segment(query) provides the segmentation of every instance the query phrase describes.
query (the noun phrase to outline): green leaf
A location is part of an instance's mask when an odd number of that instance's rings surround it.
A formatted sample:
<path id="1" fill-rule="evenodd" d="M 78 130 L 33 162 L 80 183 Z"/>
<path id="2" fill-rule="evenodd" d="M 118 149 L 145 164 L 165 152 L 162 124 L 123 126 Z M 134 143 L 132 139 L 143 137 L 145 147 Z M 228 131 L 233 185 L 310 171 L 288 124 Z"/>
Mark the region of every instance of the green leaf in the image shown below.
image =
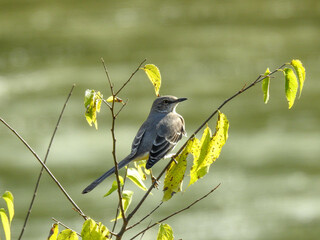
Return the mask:
<path id="1" fill-rule="evenodd" d="M 285 79 L 285 92 L 288 103 L 289 109 L 293 106 L 297 93 L 298 86 L 298 82 L 295 74 L 291 68 L 286 68 L 282 71 L 284 71 Z"/>
<path id="2" fill-rule="evenodd" d="M 94 90 L 87 89 L 85 92 L 84 103 L 84 105 L 86 109 L 85 116 L 87 121 L 90 126 L 92 126 L 92 123 L 94 123 L 96 129 L 98 129 L 97 116 L 97 112 L 100 112 L 101 104 L 103 96 L 99 91 L 97 92 Z"/>
<path id="3" fill-rule="evenodd" d="M 117 190 L 118 187 L 117 180 L 114 180 L 110 189 L 104 196 L 104 197 L 108 196 L 116 190 Z M 123 178 L 120 176 L 119 175 L 120 186 L 123 186 L 124 182 Z"/>
<path id="4" fill-rule="evenodd" d="M 187 165 L 187 157 L 190 152 L 191 154 L 192 147 L 195 140 L 194 139 L 190 140 L 189 140 L 186 146 L 183 150 L 176 158 L 177 163 L 173 162 L 171 164 L 167 171 L 164 182 L 164 187 L 163 189 L 164 193 L 162 201 L 166 201 L 170 199 L 176 193 L 181 191 L 182 189 L 182 184 L 186 169 Z"/>
<path id="5" fill-rule="evenodd" d="M 173 231 L 171 227 L 167 224 L 160 224 L 157 237 L 157 240 L 173 240 L 174 238 Z"/>
<path id="6" fill-rule="evenodd" d="M 147 189 L 140 174 L 137 169 L 132 168 L 128 168 L 127 171 L 127 177 L 135 184 L 140 188 L 145 191 L 147 191 Z"/>
<path id="7" fill-rule="evenodd" d="M 48 238 L 48 240 L 57 240 L 57 237 L 59 232 L 59 228 L 57 223 L 54 223 L 51 229 L 50 230 Z"/>
<path id="8" fill-rule="evenodd" d="M 99 222 L 98 224 L 93 220 L 89 218 L 84 222 L 81 233 L 82 240 L 108 240 L 107 236 L 108 236 L 110 232 L 109 231 L 104 225 Z"/>
<path id="9" fill-rule="evenodd" d="M 225 115 L 219 112 L 218 119 L 216 126 L 216 130 L 215 134 L 211 137 L 211 131 L 209 127 L 205 129 L 200 142 L 197 138 L 196 138 L 192 148 L 192 153 L 194 157 L 193 165 L 190 171 L 190 179 L 189 186 L 196 182 L 200 178 L 201 178 L 208 173 L 210 166 L 219 156 L 223 146 L 228 138 L 228 133 L 229 123 Z"/>
<path id="10" fill-rule="evenodd" d="M 269 92 L 270 82 L 270 78 L 269 76 L 265 78 L 262 83 L 262 88 L 264 95 L 264 102 L 266 105 L 269 99 Z M 266 76 L 270 74 L 270 71 L 268 67 L 264 75 Z"/>
<path id="11" fill-rule="evenodd" d="M 305 68 L 303 66 L 301 61 L 297 59 L 295 59 L 291 61 L 291 64 L 294 68 L 298 76 L 299 82 L 299 86 L 300 90 L 299 92 L 299 96 L 300 98 L 301 94 L 303 87 L 305 79 L 305 75 L 306 73 Z"/>
<path id="12" fill-rule="evenodd" d="M 144 70 L 152 84 L 154 85 L 155 92 L 158 97 L 159 95 L 159 94 L 161 83 L 161 75 L 159 69 L 155 65 L 151 64 L 146 64 L 142 69 Z"/>
<path id="13" fill-rule="evenodd" d="M 129 190 L 124 190 L 122 194 L 122 204 L 124 211 L 125 212 L 126 212 L 131 203 L 133 194 L 133 192 Z M 121 219 L 122 218 L 122 214 L 120 210 L 117 219 Z M 115 219 L 114 219 L 110 221 L 115 221 Z"/>
<path id="14" fill-rule="evenodd" d="M 66 229 L 62 231 L 58 236 L 57 240 L 78 240 L 78 238 L 77 234 L 73 231 L 69 229 Z"/>
<path id="15" fill-rule="evenodd" d="M 11 240 L 11 235 L 10 224 L 6 213 L 4 209 L 2 207 L 0 210 L 0 216 L 2 223 L 6 239 L 7 240 Z"/>
<path id="16" fill-rule="evenodd" d="M 9 220 L 10 226 L 12 221 L 12 220 L 14 216 L 14 198 L 11 192 L 10 191 L 6 191 L 3 195 L 2 197 L 6 202 L 9 214 Z"/>

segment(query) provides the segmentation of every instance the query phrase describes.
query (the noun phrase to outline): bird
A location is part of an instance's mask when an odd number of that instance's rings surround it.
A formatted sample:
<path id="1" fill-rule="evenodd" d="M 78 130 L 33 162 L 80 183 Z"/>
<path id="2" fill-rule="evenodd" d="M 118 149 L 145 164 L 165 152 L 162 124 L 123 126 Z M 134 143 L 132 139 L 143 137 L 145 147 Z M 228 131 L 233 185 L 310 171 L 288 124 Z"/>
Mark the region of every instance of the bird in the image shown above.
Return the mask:
<path id="1" fill-rule="evenodd" d="M 176 145 L 182 136 L 186 136 L 185 123 L 184 118 L 176 112 L 176 108 L 179 103 L 188 99 L 186 98 L 178 98 L 174 96 L 168 95 L 166 96 L 161 96 L 156 98 L 153 103 L 148 117 L 139 129 L 132 143 L 130 154 L 118 163 L 118 169 L 122 168 L 133 161 L 142 160 L 147 160 L 146 165 L 146 169 L 149 169 L 161 159 L 165 157 Z M 91 191 L 105 179 L 115 172 L 115 167 L 113 167 L 94 181 L 81 192 L 85 194 Z"/>

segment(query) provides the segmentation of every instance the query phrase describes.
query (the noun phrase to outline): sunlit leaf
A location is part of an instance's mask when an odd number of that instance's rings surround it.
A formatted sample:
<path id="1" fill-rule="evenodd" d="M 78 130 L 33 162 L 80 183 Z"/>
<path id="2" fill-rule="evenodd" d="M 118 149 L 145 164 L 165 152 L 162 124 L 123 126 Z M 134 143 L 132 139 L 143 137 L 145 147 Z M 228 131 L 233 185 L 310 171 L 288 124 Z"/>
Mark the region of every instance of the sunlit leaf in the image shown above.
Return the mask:
<path id="1" fill-rule="evenodd" d="M 90 219 L 87 219 L 84 223 L 82 227 L 81 236 L 83 240 L 87 240 L 91 239 L 91 232 L 94 231 L 96 223 L 95 222 L 95 221 L 89 218 Z"/>
<path id="2" fill-rule="evenodd" d="M 210 166 L 219 156 L 222 148 L 226 141 L 228 137 L 228 133 L 229 123 L 225 115 L 219 112 L 218 119 L 216 126 L 216 130 L 215 134 L 211 137 L 211 131 L 209 127 L 205 129 L 200 141 L 195 139 L 192 149 L 192 153 L 194 157 L 193 165 L 190 171 L 190 179 L 189 186 L 194 183 L 200 178 L 201 178 L 208 173 Z"/>
<path id="3" fill-rule="evenodd" d="M 66 229 L 62 231 L 58 236 L 57 240 L 78 240 L 78 238 L 77 234 L 73 231 L 69 229 Z"/>
<path id="4" fill-rule="evenodd" d="M 298 86 L 298 82 L 295 74 L 291 68 L 286 68 L 282 71 L 284 71 L 285 79 L 285 92 L 288 103 L 289 109 L 293 106 L 297 94 Z"/>
<path id="5" fill-rule="evenodd" d="M 164 193 L 162 201 L 166 201 L 170 199 L 174 194 L 181 191 L 182 189 L 182 184 L 186 169 L 187 165 L 187 157 L 190 152 L 191 152 L 194 140 L 194 139 L 190 140 L 189 140 L 186 146 L 183 150 L 175 159 L 178 163 L 172 162 L 171 164 L 167 171 L 164 182 L 164 187 L 163 189 Z"/>
<path id="6" fill-rule="evenodd" d="M 51 229 L 50 230 L 48 238 L 48 240 L 57 240 L 57 237 L 59 232 L 59 228 L 57 223 L 54 223 Z"/>
<path id="7" fill-rule="evenodd" d="M 81 233 L 82 240 L 108 240 L 109 238 L 107 237 L 109 234 L 110 233 L 106 226 L 105 226 L 99 222 L 98 225 L 94 220 L 90 219 L 88 219 L 84 222 Z"/>
<path id="8" fill-rule="evenodd" d="M 112 186 L 108 192 L 104 195 L 104 197 L 108 196 L 116 190 L 117 190 L 118 186 L 117 180 L 114 180 L 112 184 Z M 120 176 L 119 175 L 120 186 L 123 186 L 124 182 L 123 178 Z"/>
<path id="9" fill-rule="evenodd" d="M 140 188 L 145 191 L 147 191 L 147 189 L 140 174 L 139 174 L 138 170 L 137 170 L 133 168 L 128 168 L 127 171 L 127 177 Z"/>
<path id="10" fill-rule="evenodd" d="M 124 190 L 122 194 L 122 204 L 124 211 L 125 212 L 126 212 L 131 203 L 133 194 L 133 192 L 129 190 Z M 119 214 L 117 218 L 118 219 L 122 218 L 122 214 L 120 210 L 119 213 Z M 114 219 L 110 221 L 115 221 L 115 219 Z"/>
<path id="11" fill-rule="evenodd" d="M 9 220 L 7 216 L 6 212 L 2 207 L 0 210 L 0 216 L 2 224 L 4 231 L 4 235 L 5 233 L 6 240 L 11 240 L 11 233 Z"/>
<path id="12" fill-rule="evenodd" d="M 159 70 L 155 65 L 151 64 L 146 64 L 142 69 L 144 70 L 152 84 L 154 85 L 155 92 L 157 96 L 159 96 L 159 92 L 161 84 L 161 75 Z"/>
<path id="13" fill-rule="evenodd" d="M 90 126 L 92 126 L 92 123 L 94 123 L 96 129 L 98 128 L 97 117 L 97 112 L 100 112 L 101 104 L 103 96 L 99 91 L 98 91 L 87 89 L 85 93 L 84 101 L 84 105 L 86 109 L 85 116 L 87 121 Z"/>
<path id="14" fill-rule="evenodd" d="M 264 102 L 266 105 L 269 99 L 269 92 L 270 82 L 270 78 L 269 76 L 265 78 L 262 82 L 262 88 L 264 96 Z M 268 67 L 264 75 L 266 76 L 270 74 L 270 71 Z"/>
<path id="15" fill-rule="evenodd" d="M 171 227 L 167 224 L 160 224 L 157 237 L 157 240 L 173 240 L 174 238 L 173 231 Z"/>
<path id="16" fill-rule="evenodd" d="M 300 89 L 299 94 L 299 98 L 301 95 L 301 93 L 304 85 L 305 77 L 306 72 L 304 67 L 303 66 L 301 61 L 297 59 L 291 61 L 291 64 L 294 68 L 298 76 L 299 82 L 299 87 Z"/>
<path id="17" fill-rule="evenodd" d="M 11 224 L 14 214 L 14 198 L 11 192 L 10 191 L 6 191 L 3 195 L 2 197 L 6 202 L 9 214 L 9 220 L 10 224 Z"/>
<path id="18" fill-rule="evenodd" d="M 106 101 L 109 102 L 113 102 L 113 100 L 114 98 L 115 100 L 114 101 L 117 102 L 123 103 L 122 102 L 124 101 L 122 99 L 116 96 L 115 98 L 113 96 L 109 96 L 111 97 L 108 97 Z"/>
<path id="19" fill-rule="evenodd" d="M 147 160 L 140 160 L 138 161 L 134 161 L 134 165 L 138 171 L 142 179 L 145 180 L 147 179 L 147 176 L 145 175 L 150 175 L 150 170 L 145 168 Z"/>

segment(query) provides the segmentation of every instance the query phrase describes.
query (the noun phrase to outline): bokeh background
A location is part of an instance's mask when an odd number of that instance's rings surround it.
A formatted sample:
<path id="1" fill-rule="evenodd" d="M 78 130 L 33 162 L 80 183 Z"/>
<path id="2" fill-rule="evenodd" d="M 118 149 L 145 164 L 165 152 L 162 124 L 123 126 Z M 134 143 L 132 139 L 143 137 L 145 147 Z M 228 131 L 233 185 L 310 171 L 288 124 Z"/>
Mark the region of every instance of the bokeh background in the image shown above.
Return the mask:
<path id="1" fill-rule="evenodd" d="M 300 58 L 307 70 L 307 79 L 302 96 L 291 110 L 287 110 L 282 72 L 271 83 L 271 97 L 268 105 L 264 104 L 260 84 L 236 99 L 222 109 L 230 121 L 229 138 L 220 157 L 211 168 L 208 175 L 182 194 L 178 194 L 170 201 L 165 203 L 150 219 L 156 221 L 185 206 L 221 182 L 219 189 L 199 204 L 166 222 L 172 226 L 177 239 L 282 239 L 318 239 L 320 235 L 320 137 L 319 79 L 320 71 L 320 2 L 316 0 L 250 0 L 148 1 L 144 0 L 128 1 L 20 1 L 0 0 L 0 115 L 20 133 L 40 156 L 44 156 L 58 117 L 71 86 L 75 83 L 76 87 L 65 112 L 48 159 L 48 166 L 85 213 L 111 227 L 109 220 L 113 218 L 117 197 L 102 198 L 113 180 L 109 179 L 89 195 L 81 195 L 82 188 L 112 165 L 111 156 L 110 118 L 108 109 L 104 106 L 99 117 L 99 131 L 89 127 L 84 117 L 83 95 L 87 88 L 100 90 L 106 97 L 110 94 L 100 58 L 104 58 L 116 89 L 126 80 L 143 59 L 159 66 L 163 79 L 161 93 L 190 98 L 177 109 L 185 118 L 189 135 L 221 102 L 252 81 L 268 67 L 272 70 L 294 58 Z M 13 239 L 17 239 L 30 202 L 40 165 L 15 136 L 3 124 L 0 128 L 0 194 L 9 189 L 15 196 L 16 215 L 12 227 Z M 71 208 L 72 206 L 45 173 L 23 239 L 45 239 L 53 222 L 52 216 L 79 232 L 83 220 Z M 119 159 L 128 154 L 135 133 L 148 114 L 151 103 L 155 97 L 153 88 L 143 72 L 139 71 L 120 96 L 130 101 L 117 120 L 116 129 Z M 163 191 L 157 190 L 148 200 L 133 222 L 146 214 L 160 201 Z M 143 239 L 156 239 L 157 227 L 147 232 Z M 128 187 L 135 191 L 133 206 L 142 192 L 130 183 Z M 165 166 L 163 161 L 154 168 L 158 172 Z M 132 230 L 126 237 L 134 235 Z M 214 128 L 214 120 L 209 125 Z"/>

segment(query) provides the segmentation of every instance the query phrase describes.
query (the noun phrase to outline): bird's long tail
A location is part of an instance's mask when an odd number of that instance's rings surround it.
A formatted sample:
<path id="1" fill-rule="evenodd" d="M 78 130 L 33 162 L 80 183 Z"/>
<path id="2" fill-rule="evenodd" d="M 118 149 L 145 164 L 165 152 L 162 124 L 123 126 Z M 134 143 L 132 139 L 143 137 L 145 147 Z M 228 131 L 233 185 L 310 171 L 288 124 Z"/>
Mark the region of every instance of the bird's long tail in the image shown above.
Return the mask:
<path id="1" fill-rule="evenodd" d="M 91 191 L 105 179 L 115 172 L 115 167 L 112 168 L 106 172 L 101 176 L 94 181 L 82 191 L 82 195 L 83 194 L 87 193 Z M 128 156 L 120 162 L 118 164 L 118 169 L 120 169 L 127 165 L 132 159 L 132 158 Z"/>

